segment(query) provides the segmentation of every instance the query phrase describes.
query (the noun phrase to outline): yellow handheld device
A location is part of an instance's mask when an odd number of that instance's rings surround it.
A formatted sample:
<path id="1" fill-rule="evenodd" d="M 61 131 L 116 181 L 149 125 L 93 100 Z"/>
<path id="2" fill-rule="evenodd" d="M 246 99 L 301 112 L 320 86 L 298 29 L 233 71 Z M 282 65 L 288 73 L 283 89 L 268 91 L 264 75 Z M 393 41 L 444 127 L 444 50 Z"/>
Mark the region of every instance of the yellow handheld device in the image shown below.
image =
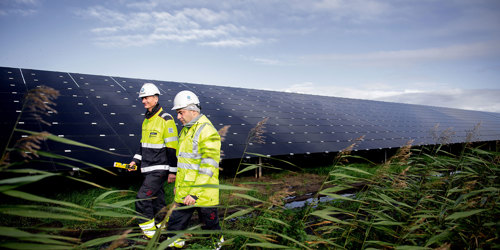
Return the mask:
<path id="1" fill-rule="evenodd" d="M 131 166 L 128 164 L 121 163 L 119 162 L 114 162 L 114 167 L 121 168 L 129 170 L 133 170 L 133 171 L 137 170 L 137 166 L 136 165 L 132 166 Z"/>

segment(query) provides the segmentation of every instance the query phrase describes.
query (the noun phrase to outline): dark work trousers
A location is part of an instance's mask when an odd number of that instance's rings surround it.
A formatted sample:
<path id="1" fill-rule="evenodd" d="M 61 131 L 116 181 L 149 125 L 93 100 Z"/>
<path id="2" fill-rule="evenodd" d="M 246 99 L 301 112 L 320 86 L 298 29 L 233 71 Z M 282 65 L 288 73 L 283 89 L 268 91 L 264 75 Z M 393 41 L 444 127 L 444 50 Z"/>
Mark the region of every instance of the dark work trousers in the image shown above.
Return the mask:
<path id="1" fill-rule="evenodd" d="M 135 202 L 136 211 L 140 213 L 145 217 L 151 219 L 155 218 L 156 223 L 162 222 L 164 215 L 165 217 L 165 212 L 158 214 L 166 205 L 165 199 L 164 184 L 170 171 L 158 170 L 157 171 L 149 172 L 144 174 L 144 180 L 137 194 L 137 199 L 148 199 Z M 143 219 L 139 219 L 139 224 L 148 221 Z M 148 198 L 157 197 L 153 199 Z"/>
<path id="2" fill-rule="evenodd" d="M 203 223 L 202 228 L 204 230 L 220 230 L 218 212 L 216 207 L 194 207 L 189 209 L 173 210 L 168 222 L 167 231 L 178 231 L 186 229 L 194 211 L 198 211 L 198 214 L 200 222 Z M 168 237 L 174 236 L 176 234 L 169 234 Z M 183 206 L 185 205 L 177 204 L 179 206 Z"/>

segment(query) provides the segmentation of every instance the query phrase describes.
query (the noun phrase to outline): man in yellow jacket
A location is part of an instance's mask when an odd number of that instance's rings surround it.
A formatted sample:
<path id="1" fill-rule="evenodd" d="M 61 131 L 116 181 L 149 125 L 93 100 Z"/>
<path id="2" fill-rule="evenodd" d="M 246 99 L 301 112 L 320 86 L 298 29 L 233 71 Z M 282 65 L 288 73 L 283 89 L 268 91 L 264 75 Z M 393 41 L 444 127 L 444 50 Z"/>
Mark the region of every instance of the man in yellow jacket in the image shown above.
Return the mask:
<path id="1" fill-rule="evenodd" d="M 152 238 L 159 223 L 162 221 L 165 214 L 160 212 L 166 206 L 164 188 L 165 181 L 171 183 L 175 181 L 175 175 L 177 171 L 177 167 L 176 150 L 178 146 L 178 142 L 177 129 L 173 117 L 162 109 L 158 102 L 160 93 L 159 89 L 153 83 L 145 83 L 141 89 L 139 95 L 146 110 L 145 117 L 142 126 L 142 135 L 139 148 L 129 165 L 133 166 L 136 165 L 140 166 L 141 172 L 144 176 L 144 180 L 137 194 L 136 211 L 148 219 L 139 219 L 139 224 L 146 238 Z"/>
<path id="2" fill-rule="evenodd" d="M 207 230 L 220 230 L 219 219 L 216 205 L 219 205 L 219 191 L 218 187 L 219 181 L 219 168 L 221 141 L 219 134 L 207 117 L 201 113 L 200 103 L 198 98 L 192 91 L 180 91 L 174 99 L 174 106 L 171 110 L 176 110 L 177 114 L 177 118 L 184 126 L 179 135 L 179 145 L 177 153 L 178 165 L 175 186 L 175 195 L 174 199 L 178 206 L 194 206 L 188 209 L 174 210 L 169 219 L 167 231 L 185 230 L 194 211 L 197 210 L 200 219 L 203 223 L 202 229 Z M 177 247 L 182 247 L 185 242 L 179 239 L 171 245 Z M 208 184 L 212 187 L 202 186 Z"/>

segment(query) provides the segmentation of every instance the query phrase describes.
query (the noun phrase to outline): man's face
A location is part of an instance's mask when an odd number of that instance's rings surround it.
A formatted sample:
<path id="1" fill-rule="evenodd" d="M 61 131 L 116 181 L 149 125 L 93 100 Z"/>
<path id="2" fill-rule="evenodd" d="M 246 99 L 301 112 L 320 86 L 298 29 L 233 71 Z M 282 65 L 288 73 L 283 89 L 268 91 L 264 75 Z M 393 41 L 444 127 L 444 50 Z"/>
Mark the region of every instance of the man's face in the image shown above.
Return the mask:
<path id="1" fill-rule="evenodd" d="M 190 110 L 180 109 L 178 109 L 177 112 L 177 119 L 184 125 L 188 123 L 198 115 L 198 112 Z"/>
<path id="2" fill-rule="evenodd" d="M 155 107 L 158 101 L 158 97 L 156 96 L 148 96 L 146 97 L 142 97 L 142 102 L 144 106 L 144 108 L 149 110 L 150 111 Z"/>

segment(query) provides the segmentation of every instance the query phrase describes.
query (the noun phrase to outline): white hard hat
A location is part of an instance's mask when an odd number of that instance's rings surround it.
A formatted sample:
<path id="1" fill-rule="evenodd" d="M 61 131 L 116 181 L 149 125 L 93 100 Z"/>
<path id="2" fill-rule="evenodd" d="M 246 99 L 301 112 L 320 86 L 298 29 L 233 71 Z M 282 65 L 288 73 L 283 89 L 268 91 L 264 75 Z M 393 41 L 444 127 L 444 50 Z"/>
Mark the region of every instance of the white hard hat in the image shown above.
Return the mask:
<path id="1" fill-rule="evenodd" d="M 174 99 L 174 105 L 172 109 L 173 110 L 181 109 L 186 107 L 192 104 L 197 105 L 201 104 L 197 96 L 193 92 L 186 90 L 185 90 L 178 92 Z"/>
<path id="2" fill-rule="evenodd" d="M 140 90 L 139 94 L 139 98 L 156 95 L 160 95 L 160 92 L 158 88 L 152 83 L 145 83 Z"/>

